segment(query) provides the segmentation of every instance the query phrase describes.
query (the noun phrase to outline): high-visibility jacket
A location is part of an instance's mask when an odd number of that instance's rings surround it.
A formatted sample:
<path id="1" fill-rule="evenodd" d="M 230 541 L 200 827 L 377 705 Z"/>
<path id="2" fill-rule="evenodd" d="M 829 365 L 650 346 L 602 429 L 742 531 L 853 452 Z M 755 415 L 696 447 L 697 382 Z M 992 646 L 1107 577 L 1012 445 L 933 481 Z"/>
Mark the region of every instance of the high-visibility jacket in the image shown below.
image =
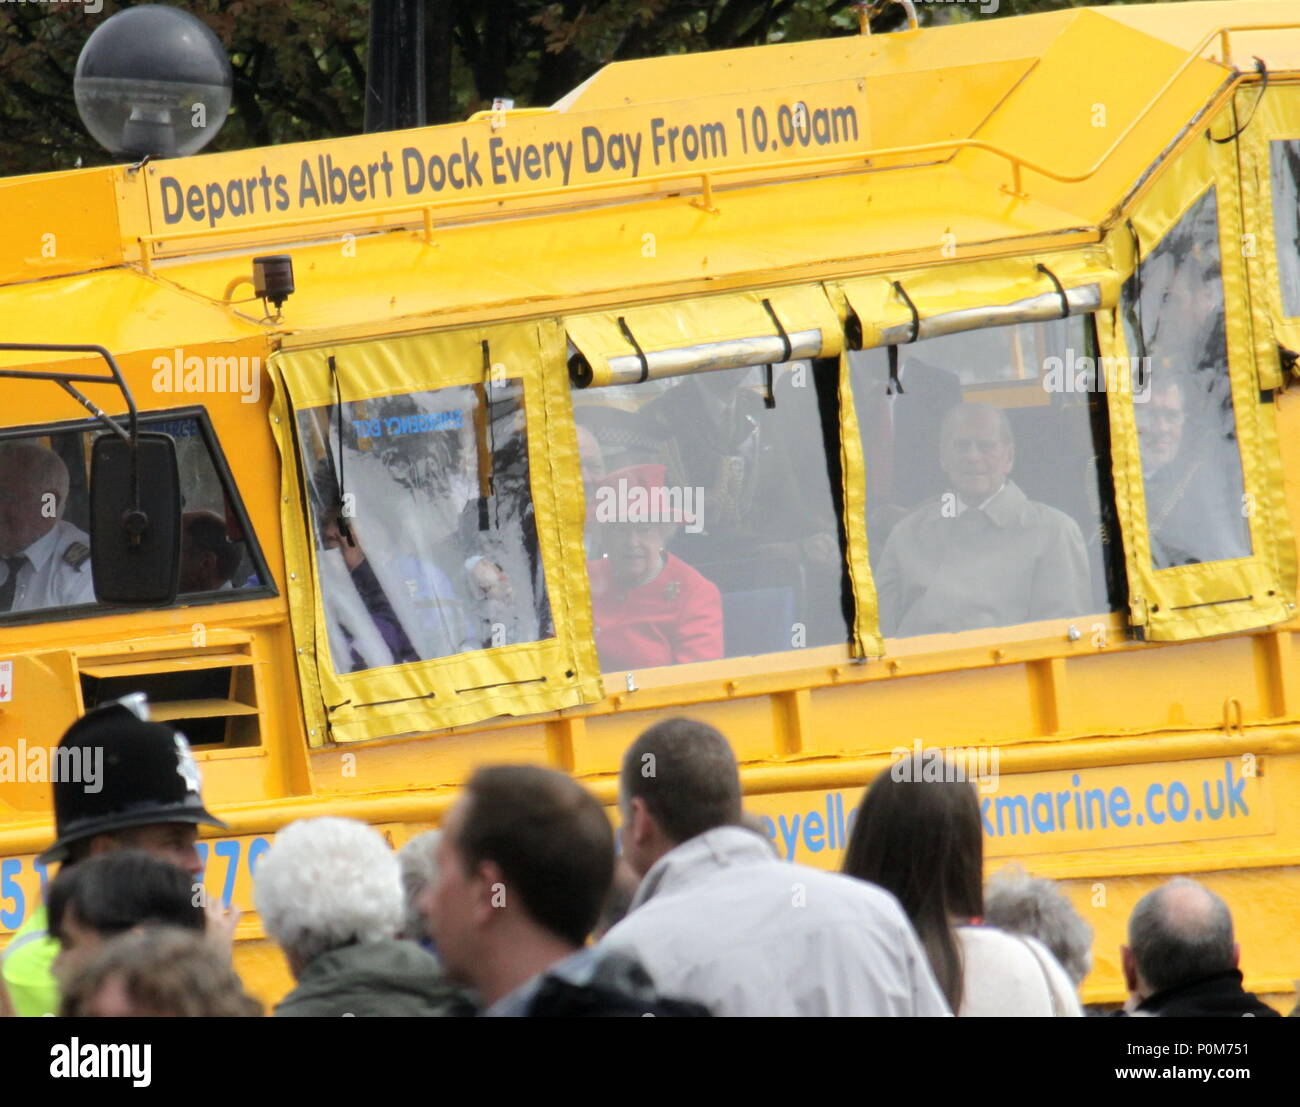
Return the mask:
<path id="1" fill-rule="evenodd" d="M 30 916 L 5 947 L 0 965 L 5 987 L 15 1013 L 20 1016 L 40 1016 L 57 1014 L 59 995 L 53 972 L 54 960 L 59 951 L 59 943 L 47 933 L 46 907 L 42 904 Z"/>

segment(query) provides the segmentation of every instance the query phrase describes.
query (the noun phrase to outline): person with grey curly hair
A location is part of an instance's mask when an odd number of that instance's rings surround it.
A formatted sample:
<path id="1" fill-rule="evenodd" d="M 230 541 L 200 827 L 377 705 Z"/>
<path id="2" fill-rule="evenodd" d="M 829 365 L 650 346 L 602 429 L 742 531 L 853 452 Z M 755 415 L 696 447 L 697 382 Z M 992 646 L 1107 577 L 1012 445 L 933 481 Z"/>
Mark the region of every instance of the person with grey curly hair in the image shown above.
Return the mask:
<path id="1" fill-rule="evenodd" d="M 255 902 L 265 929 L 284 953 L 297 985 L 274 1009 L 275 1016 L 433 1016 L 465 1013 L 458 993 L 446 982 L 437 960 L 412 942 L 396 939 L 404 919 L 404 900 L 398 859 L 380 833 L 363 823 L 344 818 L 326 817 L 296 821 L 279 832 L 270 850 L 260 859 L 255 878 Z"/>
<path id="2" fill-rule="evenodd" d="M 431 951 L 435 951 L 427 920 L 421 910 L 420 902 L 427 892 L 437 884 L 438 872 L 436 853 L 441 836 L 439 830 L 430 830 L 411 838 L 398 851 L 397 855 L 401 870 L 401 877 L 404 895 L 404 922 L 399 936 L 417 943 Z"/>
<path id="3" fill-rule="evenodd" d="M 1003 930 L 1035 938 L 1050 951 L 1066 972 L 1077 989 L 1091 969 L 1093 932 L 1089 925 L 1052 880 L 1032 877 L 1017 865 L 1008 865 L 994 875 L 986 887 L 984 919 L 987 923 Z"/>

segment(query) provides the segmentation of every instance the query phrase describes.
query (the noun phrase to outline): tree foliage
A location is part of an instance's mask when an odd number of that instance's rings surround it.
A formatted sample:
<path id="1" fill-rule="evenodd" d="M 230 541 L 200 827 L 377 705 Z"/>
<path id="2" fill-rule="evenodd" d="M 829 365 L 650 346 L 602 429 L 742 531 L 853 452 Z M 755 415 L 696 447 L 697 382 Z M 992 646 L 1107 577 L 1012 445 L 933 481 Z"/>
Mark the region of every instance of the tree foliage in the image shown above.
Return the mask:
<path id="1" fill-rule="evenodd" d="M 504 95 L 520 106 L 550 104 L 612 60 L 857 33 L 857 15 L 850 0 L 491 0 L 423 0 L 426 26 L 427 110 L 430 123 L 456 120 Z M 352 134 L 362 130 L 370 0 L 189 0 L 181 5 L 211 26 L 229 53 L 234 74 L 233 113 L 210 149 L 235 149 Z M 130 4 L 104 0 L 93 14 L 84 9 L 96 3 L 34 3 L 0 3 L 0 175 L 46 171 L 110 161 L 81 126 L 73 94 L 73 76 L 79 51 L 101 21 Z M 985 14 L 972 3 L 917 3 L 923 24 L 1084 5 L 1084 0 L 999 0 L 997 13 Z M 872 18 L 874 29 L 891 29 L 901 21 L 901 9 L 890 4 Z"/>

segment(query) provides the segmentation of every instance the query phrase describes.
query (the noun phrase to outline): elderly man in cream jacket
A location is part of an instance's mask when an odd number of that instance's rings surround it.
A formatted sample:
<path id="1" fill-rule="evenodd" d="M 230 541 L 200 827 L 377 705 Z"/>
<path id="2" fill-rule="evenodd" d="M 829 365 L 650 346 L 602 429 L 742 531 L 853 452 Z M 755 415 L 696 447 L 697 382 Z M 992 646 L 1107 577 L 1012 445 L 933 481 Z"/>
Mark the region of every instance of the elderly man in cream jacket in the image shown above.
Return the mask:
<path id="1" fill-rule="evenodd" d="M 941 463 L 952 489 L 919 506 L 892 529 L 874 571 L 884 633 L 890 637 L 909 637 L 1080 616 L 1092 608 L 1089 563 L 1079 525 L 1062 511 L 1029 499 L 1010 478 L 1016 451 L 1005 412 L 989 404 L 966 403 L 950 411 L 941 430 Z"/>
<path id="2" fill-rule="evenodd" d="M 642 879 L 628 915 L 603 938 L 599 948 L 635 955 L 664 993 L 700 1002 L 717 1015 L 862 1015 L 937 1016 L 950 1014 L 911 925 L 895 898 L 871 884 L 777 860 L 764 838 L 741 826 L 741 793 L 735 758 L 724 736 L 706 724 L 678 717 L 649 728 L 625 753 L 620 780 L 623 854 Z"/>

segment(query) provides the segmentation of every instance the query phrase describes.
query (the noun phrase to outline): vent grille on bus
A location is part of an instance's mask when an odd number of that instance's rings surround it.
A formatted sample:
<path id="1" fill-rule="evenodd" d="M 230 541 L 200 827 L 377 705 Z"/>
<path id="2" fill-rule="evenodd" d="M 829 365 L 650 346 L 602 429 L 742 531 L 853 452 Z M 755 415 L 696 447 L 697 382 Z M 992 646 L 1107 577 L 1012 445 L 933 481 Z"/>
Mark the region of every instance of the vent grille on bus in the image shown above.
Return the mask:
<path id="1" fill-rule="evenodd" d="M 259 707 L 255 667 L 250 642 L 225 643 L 206 649 L 175 649 L 162 645 L 135 649 L 128 653 L 81 658 L 79 667 L 84 703 L 87 710 L 132 692 L 142 691 L 148 695 L 153 719 L 177 726 L 195 746 L 243 747 L 260 745 Z"/>

